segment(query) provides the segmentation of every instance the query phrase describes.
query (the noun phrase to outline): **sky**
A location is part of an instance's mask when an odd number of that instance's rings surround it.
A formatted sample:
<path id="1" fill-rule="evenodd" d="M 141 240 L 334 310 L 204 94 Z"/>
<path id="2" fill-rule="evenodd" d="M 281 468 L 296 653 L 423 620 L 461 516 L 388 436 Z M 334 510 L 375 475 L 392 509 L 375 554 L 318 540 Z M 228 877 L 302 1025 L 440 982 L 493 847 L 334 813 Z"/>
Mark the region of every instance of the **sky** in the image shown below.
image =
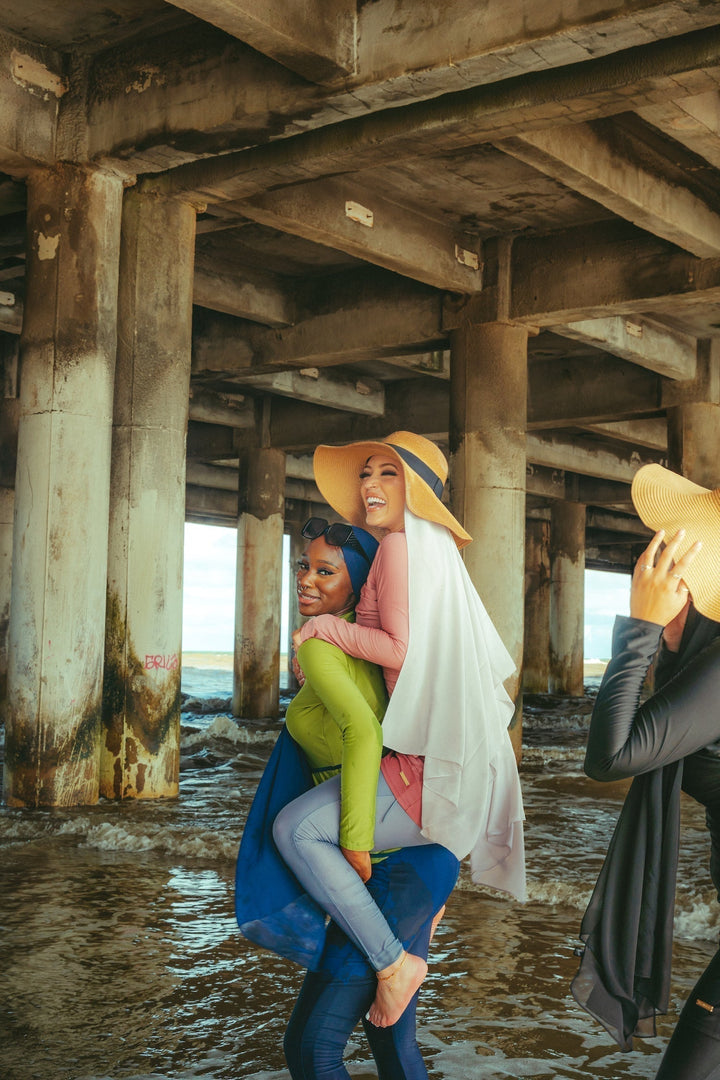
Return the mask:
<path id="1" fill-rule="evenodd" d="M 183 622 L 183 650 L 195 652 L 232 652 L 234 632 L 236 555 L 236 531 L 230 528 L 187 523 L 185 527 L 185 564 Z M 585 659 L 609 659 L 612 625 L 616 614 L 628 614 L 630 576 L 598 571 L 585 571 Z M 289 551 L 286 543 L 283 560 L 284 590 L 289 587 Z M 287 626 L 281 627 L 281 641 L 287 640 Z"/>

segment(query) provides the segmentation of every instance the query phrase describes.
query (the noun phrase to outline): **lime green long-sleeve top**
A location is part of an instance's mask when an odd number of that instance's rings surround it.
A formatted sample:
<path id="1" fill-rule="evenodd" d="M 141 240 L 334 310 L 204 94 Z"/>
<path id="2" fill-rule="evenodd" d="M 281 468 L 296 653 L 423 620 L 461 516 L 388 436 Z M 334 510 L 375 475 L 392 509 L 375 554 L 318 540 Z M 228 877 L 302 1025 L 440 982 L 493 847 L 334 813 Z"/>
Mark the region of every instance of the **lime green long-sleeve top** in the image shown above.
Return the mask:
<path id="1" fill-rule="evenodd" d="M 382 732 L 380 724 L 387 704 L 387 695 L 381 669 L 372 663 L 348 656 L 336 646 L 318 639 L 309 639 L 298 649 L 298 659 L 306 681 L 287 709 L 286 728 L 307 756 L 316 784 L 339 772 L 341 776 L 340 846 L 351 850 L 368 851 L 373 850 L 376 794 L 382 751 Z"/>

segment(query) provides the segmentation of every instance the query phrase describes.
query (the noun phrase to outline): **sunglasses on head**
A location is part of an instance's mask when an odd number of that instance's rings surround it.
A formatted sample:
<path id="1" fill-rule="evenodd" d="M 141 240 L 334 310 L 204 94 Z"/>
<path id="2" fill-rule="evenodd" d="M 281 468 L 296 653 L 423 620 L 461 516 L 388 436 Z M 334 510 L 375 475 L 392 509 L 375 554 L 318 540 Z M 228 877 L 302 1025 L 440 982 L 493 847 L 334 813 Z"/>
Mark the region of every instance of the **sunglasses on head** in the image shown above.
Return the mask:
<path id="1" fill-rule="evenodd" d="M 301 532 L 303 537 L 312 540 L 324 536 L 330 546 L 338 547 L 349 546 L 360 555 L 370 564 L 371 560 L 363 549 L 353 531 L 352 526 L 338 522 L 330 524 L 326 519 L 319 517 L 311 517 L 303 526 Z"/>

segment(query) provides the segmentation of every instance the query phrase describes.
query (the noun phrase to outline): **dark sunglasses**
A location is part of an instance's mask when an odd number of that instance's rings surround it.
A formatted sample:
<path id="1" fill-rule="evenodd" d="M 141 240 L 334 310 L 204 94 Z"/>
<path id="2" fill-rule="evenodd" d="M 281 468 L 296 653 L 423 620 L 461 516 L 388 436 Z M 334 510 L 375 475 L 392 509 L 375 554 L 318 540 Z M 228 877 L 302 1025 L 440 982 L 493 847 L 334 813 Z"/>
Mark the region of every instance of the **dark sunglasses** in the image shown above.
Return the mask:
<path id="1" fill-rule="evenodd" d="M 319 517 L 310 517 L 303 526 L 301 532 L 303 537 L 312 540 L 324 536 L 330 546 L 338 547 L 349 546 L 364 558 L 369 566 L 372 561 L 363 549 L 353 531 L 352 526 L 338 522 L 330 524 L 326 519 Z"/>

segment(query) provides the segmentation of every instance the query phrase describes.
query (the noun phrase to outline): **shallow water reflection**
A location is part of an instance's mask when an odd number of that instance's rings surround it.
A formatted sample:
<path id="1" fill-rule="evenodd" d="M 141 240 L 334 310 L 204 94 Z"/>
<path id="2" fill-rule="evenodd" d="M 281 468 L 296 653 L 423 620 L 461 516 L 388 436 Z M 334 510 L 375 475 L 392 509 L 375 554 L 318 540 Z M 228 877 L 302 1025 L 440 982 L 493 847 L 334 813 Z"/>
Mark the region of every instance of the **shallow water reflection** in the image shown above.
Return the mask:
<path id="1" fill-rule="evenodd" d="M 250 797 L 271 747 L 277 724 L 265 730 L 219 717 L 184 716 L 182 798 L 162 803 L 102 804 L 85 810 L 24 812 L 0 809 L 0 897 L 3 976 L 0 982 L 0 1074 L 4 1080 L 279 1080 L 286 1077 L 281 1038 L 303 975 L 293 964 L 256 949 L 238 935 L 233 912 L 234 859 Z M 580 919 L 626 787 L 591 784 L 580 772 L 588 702 L 569 706 L 549 700 L 527 709 L 522 777 L 526 803 L 530 902 L 523 906 L 477 889 L 463 875 L 436 937 L 419 1013 L 419 1036 L 431 1076 L 437 1080 L 521 1078 L 598 1078 L 653 1077 L 676 1012 L 660 1024 L 660 1039 L 637 1043 L 637 1052 L 625 1056 L 570 998 L 569 985 L 578 965 L 573 952 Z M 705 870 L 709 854 L 702 812 L 688 802 L 679 888 L 674 980 L 674 1011 L 716 945 L 717 909 Z M 348 1049 L 352 1077 L 376 1076 L 361 1031 Z"/>

